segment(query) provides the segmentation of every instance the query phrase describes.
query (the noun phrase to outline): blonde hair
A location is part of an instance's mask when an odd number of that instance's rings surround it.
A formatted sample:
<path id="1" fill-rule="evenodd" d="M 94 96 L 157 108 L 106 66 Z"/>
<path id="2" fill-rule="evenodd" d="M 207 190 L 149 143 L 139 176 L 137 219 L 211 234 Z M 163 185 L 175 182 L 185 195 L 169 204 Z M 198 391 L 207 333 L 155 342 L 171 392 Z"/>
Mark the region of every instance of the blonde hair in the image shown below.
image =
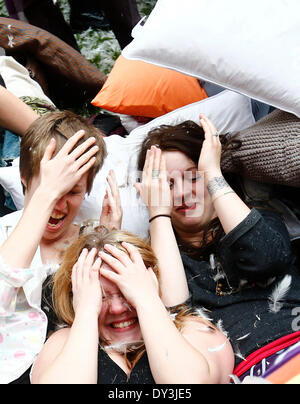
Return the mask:
<path id="1" fill-rule="evenodd" d="M 128 232 L 116 230 L 109 231 L 102 228 L 101 232 L 93 232 L 78 238 L 69 248 L 64 255 L 63 261 L 59 269 L 54 276 L 53 293 L 53 300 L 54 308 L 59 320 L 60 321 L 72 326 L 75 315 L 72 302 L 72 280 L 71 282 L 72 269 L 79 257 L 83 249 L 86 248 L 89 250 L 95 248 L 101 252 L 104 248 L 104 244 L 110 244 L 127 253 L 127 251 L 122 245 L 123 241 L 129 243 L 135 246 L 140 253 L 146 267 L 151 267 L 159 280 L 159 272 L 157 264 L 157 259 L 151 247 L 144 241 L 138 237 Z"/>
<path id="2" fill-rule="evenodd" d="M 39 174 L 40 170 L 40 163 L 44 155 L 46 149 L 53 137 L 56 141 L 56 147 L 54 155 L 58 153 L 70 137 L 80 130 L 85 130 L 85 135 L 76 143 L 75 148 L 91 137 L 96 137 L 95 145 L 99 146 L 99 150 L 95 155 L 96 161 L 92 168 L 88 171 L 87 188 L 87 192 L 90 193 L 95 175 L 103 165 L 104 160 L 107 155 L 106 146 L 103 140 L 101 132 L 96 128 L 88 123 L 86 119 L 69 111 L 55 111 L 46 114 L 35 120 L 22 137 L 20 148 L 20 170 L 21 178 L 25 180 L 27 188 L 29 186 L 33 177 Z"/>
<path id="3" fill-rule="evenodd" d="M 152 268 L 159 282 L 160 278 L 159 269 L 157 265 L 158 261 L 151 247 L 147 242 L 128 232 L 117 230 L 109 231 L 102 227 L 101 232 L 95 232 L 82 236 L 75 242 L 69 248 L 66 252 L 62 263 L 59 269 L 54 276 L 53 285 L 53 305 L 59 321 L 71 326 L 74 321 L 75 315 L 72 301 L 73 297 L 72 292 L 72 268 L 78 260 L 82 250 L 86 248 L 89 250 L 96 247 L 100 251 L 104 249 L 104 244 L 110 244 L 127 253 L 128 254 L 127 250 L 122 246 L 123 241 L 129 243 L 135 246 L 138 250 L 147 268 Z M 185 305 L 179 305 L 169 310 L 171 315 L 174 314 L 174 323 L 179 331 L 183 329 L 186 318 L 199 318 L 199 314 L 197 314 Z M 145 352 L 145 347 L 143 343 L 138 346 L 123 352 L 128 368 L 132 369 Z M 101 341 L 104 346 L 110 343 L 106 341 Z M 206 326 L 209 322 L 203 319 Z M 212 326 L 213 330 L 216 327 Z"/>

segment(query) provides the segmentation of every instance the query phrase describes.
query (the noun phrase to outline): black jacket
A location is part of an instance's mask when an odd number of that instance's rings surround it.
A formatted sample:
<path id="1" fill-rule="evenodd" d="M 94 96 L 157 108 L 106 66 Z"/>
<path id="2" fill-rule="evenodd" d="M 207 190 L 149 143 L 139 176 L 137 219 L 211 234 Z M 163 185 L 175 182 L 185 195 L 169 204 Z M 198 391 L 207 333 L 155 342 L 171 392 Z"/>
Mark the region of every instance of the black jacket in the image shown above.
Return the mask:
<path id="1" fill-rule="evenodd" d="M 241 357 L 246 357 L 258 349 L 282 337 L 300 330 L 295 328 L 295 308 L 300 306 L 300 274 L 295 266 L 289 236 L 285 225 L 280 216 L 273 212 L 266 210 L 259 211 L 254 208 L 246 219 L 230 233 L 222 238 L 217 250 L 209 262 L 196 260 L 186 255 L 182 255 L 192 297 L 192 306 L 201 306 L 208 310 L 208 316 L 216 323 L 220 323 L 228 334 L 235 351 L 240 354 L 236 357 L 236 366 L 242 361 Z M 270 298 L 275 287 L 286 275 L 290 275 L 292 279 L 290 288 L 282 301 L 282 308 L 277 312 L 271 311 L 272 305 Z"/>

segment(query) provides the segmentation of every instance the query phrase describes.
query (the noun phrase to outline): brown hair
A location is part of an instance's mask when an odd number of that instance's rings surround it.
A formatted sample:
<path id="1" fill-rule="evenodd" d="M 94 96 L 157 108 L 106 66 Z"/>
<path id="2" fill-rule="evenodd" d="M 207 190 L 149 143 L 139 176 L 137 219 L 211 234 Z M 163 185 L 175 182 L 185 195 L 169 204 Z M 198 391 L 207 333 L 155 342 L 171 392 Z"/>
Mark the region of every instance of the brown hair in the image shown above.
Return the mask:
<path id="1" fill-rule="evenodd" d="M 205 136 L 203 128 L 192 121 L 186 121 L 175 126 L 163 125 L 150 131 L 142 144 L 138 160 L 138 170 L 142 171 L 145 163 L 147 151 L 149 149 L 154 145 L 158 147 L 163 151 L 179 151 L 185 155 L 194 162 L 197 167 Z M 187 244 L 176 235 L 179 248 L 185 253 L 189 255 L 201 257 L 210 253 L 211 249 L 222 235 L 222 228 L 219 219 L 217 218 L 210 223 L 206 229 L 203 229 L 203 238 L 201 241 L 202 246 L 198 249 Z M 224 145 L 228 145 L 226 136 L 219 137 Z"/>
<path id="2" fill-rule="evenodd" d="M 163 125 L 150 131 L 141 146 L 138 162 L 138 170 L 143 171 L 147 150 L 149 149 L 154 145 L 158 146 L 163 151 L 179 151 L 189 157 L 197 166 L 205 136 L 204 138 L 204 129 L 192 121 L 186 121 L 182 123 L 174 126 L 167 125 Z"/>
<path id="3" fill-rule="evenodd" d="M 63 146 L 74 134 L 80 130 L 84 130 L 85 134 L 78 142 L 75 147 L 81 144 L 90 137 L 95 137 L 96 141 L 94 145 L 99 145 L 99 152 L 95 155 L 96 161 L 92 168 L 89 170 L 87 184 L 87 192 L 90 193 L 93 183 L 94 178 L 96 174 L 102 166 L 107 153 L 105 144 L 100 131 L 96 128 L 88 123 L 86 119 L 69 111 L 57 111 L 47 113 L 39 118 L 31 125 L 22 138 L 20 149 L 20 170 L 21 178 L 26 181 L 28 187 L 33 177 L 39 174 L 40 168 L 40 163 L 52 137 L 56 140 L 56 149 L 54 155 L 56 155 Z"/>
<path id="4" fill-rule="evenodd" d="M 192 121 L 186 121 L 175 126 L 167 125 L 162 125 L 150 131 L 141 146 L 138 161 L 138 170 L 143 171 L 147 151 L 154 145 L 158 147 L 163 151 L 177 151 L 182 153 L 194 162 L 197 167 L 205 137 L 205 133 L 202 127 Z M 178 239 L 178 244 L 182 252 L 192 256 L 201 258 L 210 254 L 212 249 L 221 237 L 222 233 L 222 227 L 218 218 L 216 218 L 209 224 L 207 228 L 203 229 L 203 238 L 201 241 L 202 246 L 198 248 L 193 247 Z M 229 136 L 229 134 L 220 135 L 220 140 L 223 146 L 223 155 L 231 152 L 233 148 L 238 148 L 240 144 L 236 136 Z"/>

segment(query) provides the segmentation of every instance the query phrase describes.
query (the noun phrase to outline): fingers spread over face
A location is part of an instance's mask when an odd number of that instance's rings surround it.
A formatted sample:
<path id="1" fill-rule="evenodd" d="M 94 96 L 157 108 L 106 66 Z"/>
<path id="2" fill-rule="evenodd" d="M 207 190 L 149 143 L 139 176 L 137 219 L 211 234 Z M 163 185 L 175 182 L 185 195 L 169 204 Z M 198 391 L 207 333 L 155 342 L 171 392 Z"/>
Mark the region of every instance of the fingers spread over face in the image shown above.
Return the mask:
<path id="1" fill-rule="evenodd" d="M 133 262 L 129 259 L 131 258 L 123 251 L 122 251 L 116 247 L 108 244 L 107 243 L 104 247 L 105 250 L 107 251 L 121 263 L 125 266 L 127 266 L 131 264 Z"/>
<path id="2" fill-rule="evenodd" d="M 129 255 L 129 256 L 132 262 L 137 264 L 140 266 L 144 266 L 144 262 L 137 248 L 133 245 L 129 243 L 123 241 L 122 246 L 128 251 Z"/>
<path id="3" fill-rule="evenodd" d="M 90 273 L 92 269 L 95 269 L 100 266 L 98 261 L 96 265 L 96 263 L 95 259 L 97 255 L 97 250 L 98 249 L 94 248 L 89 251 L 87 250 L 89 249 L 84 248 L 81 253 L 77 262 L 74 266 L 73 268 L 74 276 L 72 272 L 72 275 L 77 285 L 89 279 Z M 100 264 L 101 266 L 101 261 Z"/>
<path id="4" fill-rule="evenodd" d="M 116 258 L 108 254 L 103 251 L 99 251 L 99 256 L 102 260 L 104 262 L 114 271 L 118 274 L 120 274 L 122 273 L 124 269 L 124 265 Z"/>
<path id="5" fill-rule="evenodd" d="M 83 279 L 84 269 L 84 265 L 86 258 L 88 254 L 88 251 L 85 247 L 81 252 L 76 265 L 75 264 L 76 268 L 77 277 L 76 275 L 77 283 L 78 284 L 80 284 L 81 283 Z"/>

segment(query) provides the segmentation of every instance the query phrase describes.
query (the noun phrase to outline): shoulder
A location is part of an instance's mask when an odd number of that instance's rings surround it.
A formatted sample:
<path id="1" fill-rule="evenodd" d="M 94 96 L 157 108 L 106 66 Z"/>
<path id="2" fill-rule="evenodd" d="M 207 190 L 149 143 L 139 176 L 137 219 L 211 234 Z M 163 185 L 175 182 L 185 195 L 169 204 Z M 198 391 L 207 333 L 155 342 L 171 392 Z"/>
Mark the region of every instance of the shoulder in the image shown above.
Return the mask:
<path id="1" fill-rule="evenodd" d="M 209 321 L 195 315 L 196 316 L 188 316 L 183 322 L 183 327 L 181 331 L 182 335 L 193 348 L 205 357 L 209 365 L 211 371 L 218 383 L 227 384 L 229 381 L 229 375 L 233 372 L 234 364 L 234 354 L 232 346 L 227 336 Z"/>
<path id="2" fill-rule="evenodd" d="M 57 357 L 61 351 L 69 335 L 71 328 L 67 327 L 62 329 L 52 334 L 46 342 L 38 356 L 33 366 L 31 376 L 31 381 L 33 384 L 38 383 L 39 378 L 44 369 L 50 366 Z"/>
<path id="3" fill-rule="evenodd" d="M 64 343 L 65 341 L 68 337 L 71 330 L 71 328 L 69 327 L 64 327 L 60 329 L 52 334 L 47 340 L 45 344 L 45 346 L 49 347 L 52 346 L 56 345 L 56 346 L 61 343 Z"/>

